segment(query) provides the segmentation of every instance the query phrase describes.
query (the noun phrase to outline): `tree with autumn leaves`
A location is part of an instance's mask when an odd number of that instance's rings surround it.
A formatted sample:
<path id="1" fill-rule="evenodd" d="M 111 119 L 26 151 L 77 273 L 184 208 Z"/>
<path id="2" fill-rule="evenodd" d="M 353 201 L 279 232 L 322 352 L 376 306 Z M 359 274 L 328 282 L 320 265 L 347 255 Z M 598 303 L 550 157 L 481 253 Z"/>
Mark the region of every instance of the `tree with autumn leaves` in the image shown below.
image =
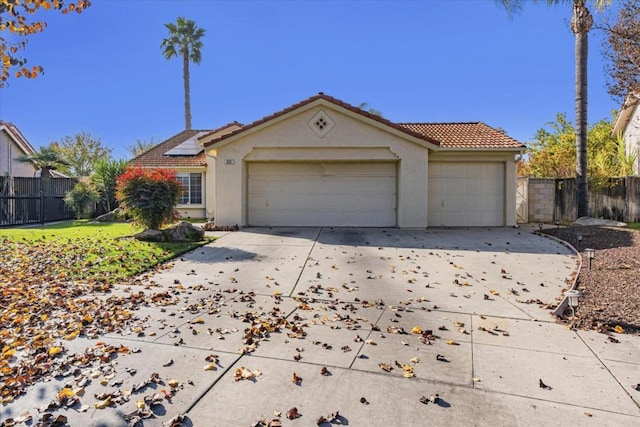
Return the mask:
<path id="1" fill-rule="evenodd" d="M 606 69 L 610 78 L 608 85 L 609 93 L 622 102 L 629 94 L 640 94 L 640 4 L 635 0 L 625 0 L 619 10 L 617 21 L 612 24 L 606 19 L 602 29 L 607 33 L 607 38 L 604 44 L 604 55 L 608 62 Z M 637 98 L 629 98 L 630 102 Z"/>
<path id="2" fill-rule="evenodd" d="M 576 129 L 565 113 L 557 113 L 555 121 L 547 123 L 545 127 L 538 130 L 533 141 L 528 143 L 527 156 L 518 166 L 518 175 L 540 178 L 568 178 L 575 177 L 575 166 L 576 148 L 575 143 Z M 633 174 L 633 166 L 638 156 L 638 152 L 626 153 L 623 139 L 612 135 L 612 125 L 611 121 L 604 119 L 589 126 L 587 132 L 587 150 L 589 169 L 589 187 L 595 190 L 606 185 L 611 177 L 622 177 Z"/>
<path id="3" fill-rule="evenodd" d="M 47 26 L 46 21 L 29 19 L 40 11 L 56 11 L 62 14 L 75 13 L 80 13 L 91 5 L 90 0 L 80 0 L 73 2 L 69 2 L 62 0 L 0 0 L 0 88 L 5 87 L 13 72 L 13 77 L 36 78 L 45 71 L 42 65 L 27 66 L 27 59 L 20 53 L 26 49 L 29 36 L 43 32 Z M 12 38 L 17 39 L 12 42 Z"/>

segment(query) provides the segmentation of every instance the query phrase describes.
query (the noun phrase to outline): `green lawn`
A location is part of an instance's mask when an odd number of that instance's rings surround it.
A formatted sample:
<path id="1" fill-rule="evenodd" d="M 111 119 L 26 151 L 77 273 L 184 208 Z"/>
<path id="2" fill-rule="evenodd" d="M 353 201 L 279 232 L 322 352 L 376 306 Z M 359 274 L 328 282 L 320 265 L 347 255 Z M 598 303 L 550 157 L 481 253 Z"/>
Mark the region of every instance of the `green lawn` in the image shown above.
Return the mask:
<path id="1" fill-rule="evenodd" d="M 640 230 L 640 222 L 634 222 L 632 223 L 628 223 L 628 227 L 631 229 L 638 230 Z"/>
<path id="2" fill-rule="evenodd" d="M 97 279 L 109 283 L 115 283 L 125 278 L 144 272 L 161 263 L 204 244 L 211 240 L 194 243 L 155 243 L 141 242 L 129 237 L 141 230 L 128 223 L 91 223 L 87 221 L 68 221 L 56 224 L 23 228 L 0 229 L 0 264 L 14 262 L 16 257 L 24 257 L 31 262 L 32 271 L 55 277 L 62 276 L 70 279 L 85 280 Z"/>

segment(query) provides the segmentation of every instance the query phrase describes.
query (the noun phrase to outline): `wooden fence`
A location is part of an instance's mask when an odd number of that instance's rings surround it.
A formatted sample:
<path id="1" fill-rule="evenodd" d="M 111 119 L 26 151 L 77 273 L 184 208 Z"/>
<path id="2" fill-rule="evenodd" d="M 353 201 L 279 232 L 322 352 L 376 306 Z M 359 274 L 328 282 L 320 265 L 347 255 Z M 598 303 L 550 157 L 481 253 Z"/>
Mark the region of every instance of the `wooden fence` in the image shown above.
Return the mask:
<path id="1" fill-rule="evenodd" d="M 65 220 L 74 218 L 73 212 L 68 208 L 63 199 L 66 193 L 74 187 L 78 180 L 70 178 L 54 178 L 48 179 L 24 177 L 16 177 L 0 176 L 0 226 L 11 226 Z"/>
<path id="2" fill-rule="evenodd" d="M 576 179 L 556 179 L 518 178 L 518 188 L 526 188 L 526 195 L 520 197 L 518 203 L 526 205 L 527 218 L 525 222 L 553 222 L 558 221 L 563 223 L 572 222 L 577 218 L 576 193 L 577 188 Z M 611 178 L 602 188 L 595 190 L 589 188 L 589 216 L 596 218 L 602 218 L 628 222 L 640 222 L 640 176 L 629 176 L 621 178 Z"/>

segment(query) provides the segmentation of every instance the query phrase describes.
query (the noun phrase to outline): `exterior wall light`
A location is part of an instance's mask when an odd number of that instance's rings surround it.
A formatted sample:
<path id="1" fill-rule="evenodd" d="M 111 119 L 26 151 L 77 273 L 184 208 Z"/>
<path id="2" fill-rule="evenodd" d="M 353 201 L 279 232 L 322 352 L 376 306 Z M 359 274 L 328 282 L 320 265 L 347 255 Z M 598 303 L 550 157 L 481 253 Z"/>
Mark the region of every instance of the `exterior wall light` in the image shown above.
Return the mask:
<path id="1" fill-rule="evenodd" d="M 575 310 L 578 306 L 578 300 L 582 295 L 581 291 L 575 290 L 569 290 L 564 293 L 564 294 L 567 299 L 569 307 L 571 308 L 572 313 L 572 317 L 575 318 Z"/>
<path id="2" fill-rule="evenodd" d="M 591 271 L 592 261 L 595 257 L 595 249 L 587 248 L 585 250 L 585 254 L 587 258 L 588 262 L 588 270 Z"/>

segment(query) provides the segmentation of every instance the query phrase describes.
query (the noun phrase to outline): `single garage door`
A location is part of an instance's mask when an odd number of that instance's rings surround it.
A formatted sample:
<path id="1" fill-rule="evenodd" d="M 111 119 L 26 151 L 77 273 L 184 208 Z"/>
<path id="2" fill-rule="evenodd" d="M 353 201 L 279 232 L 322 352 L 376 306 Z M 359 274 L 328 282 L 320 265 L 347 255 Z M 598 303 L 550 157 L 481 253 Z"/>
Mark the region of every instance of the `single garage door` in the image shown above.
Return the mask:
<path id="1" fill-rule="evenodd" d="M 396 163 L 280 163 L 248 163 L 248 224 L 255 226 L 359 226 L 383 227 L 396 225 Z"/>
<path id="2" fill-rule="evenodd" d="M 435 162 L 429 163 L 428 226 L 504 226 L 505 222 L 504 204 L 505 180 L 505 164 L 500 162 L 472 163 Z"/>

